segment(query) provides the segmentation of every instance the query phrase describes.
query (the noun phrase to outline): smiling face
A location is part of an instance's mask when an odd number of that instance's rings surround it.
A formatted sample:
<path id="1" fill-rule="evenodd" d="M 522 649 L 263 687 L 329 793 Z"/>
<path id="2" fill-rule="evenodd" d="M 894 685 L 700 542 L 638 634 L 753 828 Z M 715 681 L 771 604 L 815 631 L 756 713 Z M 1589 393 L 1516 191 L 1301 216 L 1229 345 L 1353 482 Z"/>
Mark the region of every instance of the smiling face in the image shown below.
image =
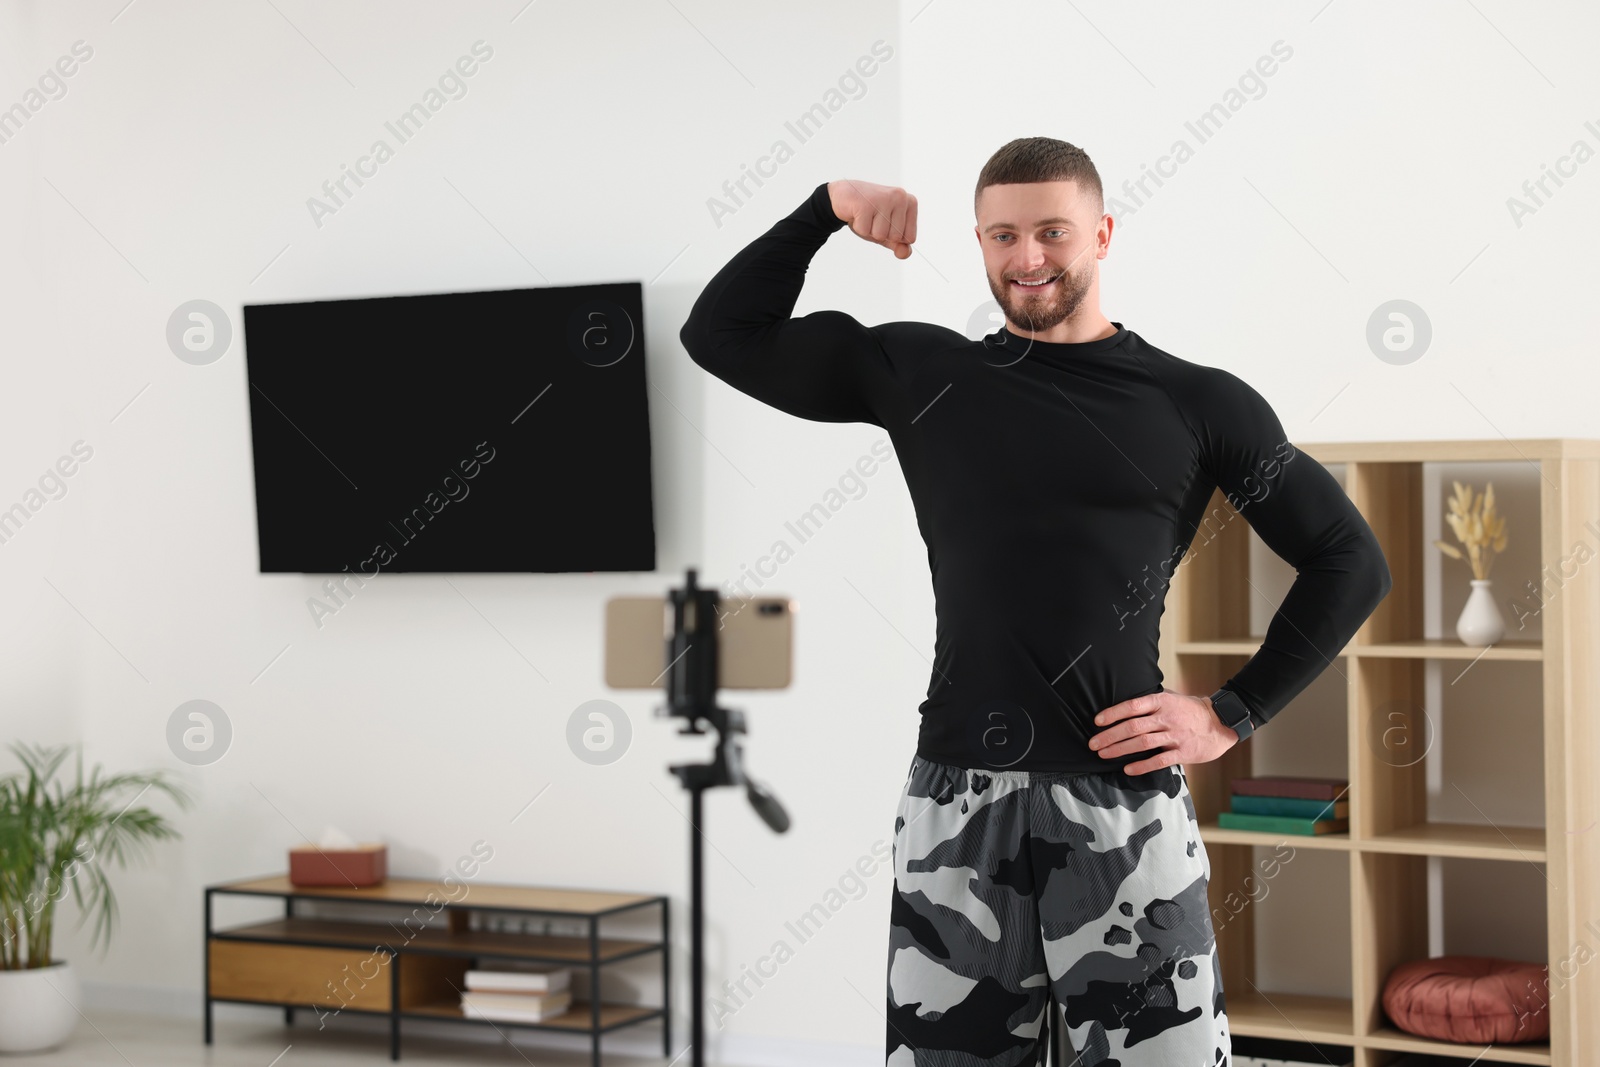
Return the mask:
<path id="1" fill-rule="evenodd" d="M 1110 216 L 1097 214 L 1098 202 L 1080 196 L 1076 181 L 986 185 L 978 198 L 976 232 L 981 245 L 989 285 L 1013 333 L 1048 341 L 1079 340 L 1081 332 L 1099 333 L 1104 321 L 1099 309 L 1097 260 L 1105 256 L 1113 223 Z"/>

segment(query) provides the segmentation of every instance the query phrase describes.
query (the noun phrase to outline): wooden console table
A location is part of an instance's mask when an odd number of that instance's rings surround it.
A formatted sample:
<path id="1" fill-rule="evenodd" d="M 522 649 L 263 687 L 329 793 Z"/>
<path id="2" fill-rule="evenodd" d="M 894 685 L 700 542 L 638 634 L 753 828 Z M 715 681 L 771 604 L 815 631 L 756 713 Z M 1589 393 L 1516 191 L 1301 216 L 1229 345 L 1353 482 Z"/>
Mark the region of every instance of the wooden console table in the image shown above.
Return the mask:
<path id="1" fill-rule="evenodd" d="M 437 882 L 393 878 L 370 888 L 297 887 L 282 875 L 212 885 L 205 888 L 204 1040 L 213 1041 L 213 1003 L 228 1002 L 282 1007 L 291 1026 L 296 1008 L 388 1016 L 391 1060 L 400 1059 L 400 1019 L 450 1020 L 483 1025 L 492 1021 L 466 1014 L 459 1003 L 465 972 L 483 961 L 532 961 L 588 968 L 592 1001 L 573 1001 L 568 1011 L 536 1023 L 492 1020 L 497 1028 L 516 1026 L 590 1034 L 593 1067 L 600 1067 L 602 1034 L 659 1017 L 663 1027 L 663 1055 L 671 1056 L 669 900 L 667 896 L 460 882 L 450 887 Z M 662 1005 L 656 1006 L 601 1002 L 598 998 L 600 967 L 654 952 L 662 954 Z M 473 912 L 585 919 L 588 936 L 552 936 L 469 929 L 469 914 Z M 284 918 L 218 930 L 213 927 L 213 897 L 218 894 L 275 897 L 284 901 Z M 295 916 L 296 899 L 413 906 L 412 915 L 389 923 Z M 660 941 L 601 938 L 600 919 L 654 905 L 660 907 Z M 447 926 L 427 926 L 424 921 L 443 910 Z"/>

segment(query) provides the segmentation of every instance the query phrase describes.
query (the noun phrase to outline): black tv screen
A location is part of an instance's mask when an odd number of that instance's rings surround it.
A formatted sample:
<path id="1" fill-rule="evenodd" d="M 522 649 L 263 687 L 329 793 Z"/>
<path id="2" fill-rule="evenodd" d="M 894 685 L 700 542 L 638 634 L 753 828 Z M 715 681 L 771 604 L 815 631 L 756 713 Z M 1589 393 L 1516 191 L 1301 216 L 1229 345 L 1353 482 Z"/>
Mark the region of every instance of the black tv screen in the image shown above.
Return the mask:
<path id="1" fill-rule="evenodd" d="M 652 571 L 656 569 L 641 284 L 622 283 L 244 305 L 243 316 L 261 572 L 331 573 Z"/>

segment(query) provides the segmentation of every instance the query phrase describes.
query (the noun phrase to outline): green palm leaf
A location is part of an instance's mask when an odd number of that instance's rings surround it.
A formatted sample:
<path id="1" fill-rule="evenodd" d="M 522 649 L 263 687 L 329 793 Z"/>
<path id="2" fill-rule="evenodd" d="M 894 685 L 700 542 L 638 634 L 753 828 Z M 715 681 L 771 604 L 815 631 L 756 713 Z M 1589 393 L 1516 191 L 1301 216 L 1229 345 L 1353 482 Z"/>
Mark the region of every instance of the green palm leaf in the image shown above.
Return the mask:
<path id="1" fill-rule="evenodd" d="M 190 794 L 163 772 L 104 775 L 98 765 L 85 777 L 81 747 L 77 751 L 71 783 L 61 780 L 60 770 L 73 749 L 14 743 L 8 746 L 23 769 L 0 779 L 0 970 L 47 966 L 54 961 L 51 951 L 56 905 L 70 894 L 80 913 L 79 925 L 94 917 L 91 946 L 108 947 L 118 913 L 108 871 L 149 855 L 155 843 L 180 836 L 163 815 L 137 803 L 151 794 L 164 794 L 181 808 L 190 807 Z"/>

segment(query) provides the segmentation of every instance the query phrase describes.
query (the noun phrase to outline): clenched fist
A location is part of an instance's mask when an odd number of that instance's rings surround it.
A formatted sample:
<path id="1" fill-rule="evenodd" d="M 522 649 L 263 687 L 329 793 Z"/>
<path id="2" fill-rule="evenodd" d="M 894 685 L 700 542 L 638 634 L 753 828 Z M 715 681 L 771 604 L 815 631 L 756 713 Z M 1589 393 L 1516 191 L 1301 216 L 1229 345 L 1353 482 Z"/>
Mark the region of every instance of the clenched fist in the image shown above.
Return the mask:
<path id="1" fill-rule="evenodd" d="M 828 189 L 831 205 L 836 217 L 846 222 L 854 233 L 867 240 L 890 248 L 899 259 L 909 258 L 916 233 L 917 200 L 903 188 L 881 185 L 863 181 L 840 180 L 829 183 Z"/>

